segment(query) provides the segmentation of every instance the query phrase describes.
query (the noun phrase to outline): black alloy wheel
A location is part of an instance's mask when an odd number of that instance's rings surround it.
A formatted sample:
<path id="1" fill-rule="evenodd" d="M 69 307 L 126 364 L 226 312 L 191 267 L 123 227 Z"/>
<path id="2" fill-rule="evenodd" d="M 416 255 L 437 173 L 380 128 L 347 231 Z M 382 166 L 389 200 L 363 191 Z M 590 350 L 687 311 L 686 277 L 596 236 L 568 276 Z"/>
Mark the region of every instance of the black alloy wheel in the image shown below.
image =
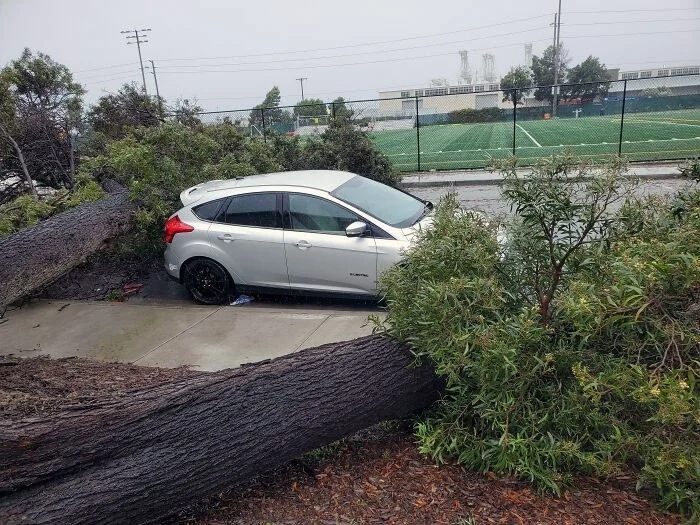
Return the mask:
<path id="1" fill-rule="evenodd" d="M 209 259 L 197 259 L 188 263 L 185 269 L 184 281 L 184 285 L 195 301 L 202 304 L 213 305 L 221 304 L 228 299 L 229 293 L 230 283 L 228 275 L 225 269 L 218 263 Z"/>

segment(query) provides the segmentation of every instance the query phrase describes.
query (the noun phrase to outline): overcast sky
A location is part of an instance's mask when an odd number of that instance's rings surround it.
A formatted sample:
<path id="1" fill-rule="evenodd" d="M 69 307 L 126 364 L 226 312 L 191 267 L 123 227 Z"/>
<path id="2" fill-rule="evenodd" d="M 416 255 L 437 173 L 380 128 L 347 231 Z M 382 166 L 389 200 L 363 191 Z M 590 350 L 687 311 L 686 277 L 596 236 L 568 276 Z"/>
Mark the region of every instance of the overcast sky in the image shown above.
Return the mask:
<path id="1" fill-rule="evenodd" d="M 106 92 L 115 91 L 125 82 L 141 80 L 136 45 L 127 45 L 121 30 L 151 28 L 142 50 L 144 61 L 155 60 L 161 95 L 170 101 L 180 98 L 196 99 L 206 110 L 248 108 L 260 102 L 272 85 L 280 86 L 283 104 L 295 104 L 300 98 L 299 77 L 306 77 L 304 95 L 329 101 L 338 96 L 350 99 L 376 98 L 378 90 L 426 87 L 437 77 L 456 85 L 460 66 L 459 49 L 469 50 L 473 69 L 481 68 L 481 54 L 493 52 L 499 76 L 524 61 L 524 43 L 531 43 L 536 56 L 551 42 L 556 0 L 355 0 L 351 2 L 299 0 L 290 1 L 180 0 L 0 0 L 0 66 L 19 56 L 24 47 L 43 52 L 69 67 L 88 91 L 86 102 L 93 102 Z M 590 55 L 598 56 L 609 68 L 638 69 L 666 65 L 700 65 L 700 0 L 563 0 L 561 37 L 574 65 Z M 148 92 L 155 92 L 152 75 L 147 71 Z"/>

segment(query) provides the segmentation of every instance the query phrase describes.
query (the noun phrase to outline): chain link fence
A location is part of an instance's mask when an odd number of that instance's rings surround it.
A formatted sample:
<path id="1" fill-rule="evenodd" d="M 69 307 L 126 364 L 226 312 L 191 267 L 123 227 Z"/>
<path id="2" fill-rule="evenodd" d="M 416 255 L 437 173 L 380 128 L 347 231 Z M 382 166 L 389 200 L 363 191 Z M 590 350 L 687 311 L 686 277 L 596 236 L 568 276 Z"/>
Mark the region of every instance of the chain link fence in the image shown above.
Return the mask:
<path id="1" fill-rule="evenodd" d="M 492 159 L 516 155 L 524 166 L 543 157 L 569 150 L 584 158 L 599 159 L 619 153 L 632 161 L 651 161 L 674 160 L 700 156 L 700 74 L 633 78 L 615 81 L 502 90 L 498 84 L 467 85 L 401 92 L 401 96 L 313 105 L 264 108 L 204 113 L 198 115 L 205 123 L 232 122 L 251 137 L 267 140 L 271 133 L 280 133 L 309 140 L 322 135 L 334 117 L 347 117 L 359 129 L 365 131 L 398 171 L 416 171 L 484 168 Z"/>

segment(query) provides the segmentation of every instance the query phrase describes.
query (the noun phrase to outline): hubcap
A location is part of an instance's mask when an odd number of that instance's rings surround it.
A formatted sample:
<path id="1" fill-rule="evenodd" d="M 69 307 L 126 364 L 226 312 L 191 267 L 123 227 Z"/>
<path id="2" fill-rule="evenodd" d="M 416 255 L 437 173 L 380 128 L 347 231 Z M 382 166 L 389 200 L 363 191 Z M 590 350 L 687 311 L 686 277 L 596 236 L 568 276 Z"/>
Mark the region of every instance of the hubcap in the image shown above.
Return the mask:
<path id="1" fill-rule="evenodd" d="M 192 264 L 188 270 L 187 275 L 187 285 L 194 297 L 200 301 L 205 302 L 217 301 L 222 299 L 227 289 L 227 278 L 220 267 L 206 261 L 199 261 Z"/>

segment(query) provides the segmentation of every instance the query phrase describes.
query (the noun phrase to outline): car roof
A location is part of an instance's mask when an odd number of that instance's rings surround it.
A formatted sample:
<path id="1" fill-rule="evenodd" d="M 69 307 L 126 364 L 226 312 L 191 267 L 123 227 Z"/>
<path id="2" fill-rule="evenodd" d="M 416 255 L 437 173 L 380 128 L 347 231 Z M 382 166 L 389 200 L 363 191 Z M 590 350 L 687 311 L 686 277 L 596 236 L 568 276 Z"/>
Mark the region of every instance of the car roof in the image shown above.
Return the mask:
<path id="1" fill-rule="evenodd" d="M 302 170 L 246 176 L 242 178 L 209 182 L 205 186 L 206 191 L 212 191 L 259 186 L 297 186 L 315 189 L 329 192 L 356 176 L 354 174 L 342 171 L 320 170 Z"/>
<path id="2" fill-rule="evenodd" d="M 331 192 L 357 175 L 348 172 L 332 170 L 301 170 L 255 175 L 224 180 L 214 180 L 188 188 L 180 194 L 180 200 L 185 206 L 200 202 L 206 202 L 220 197 L 222 193 L 226 195 L 228 191 L 271 186 L 281 186 L 313 189 L 327 192 Z"/>

